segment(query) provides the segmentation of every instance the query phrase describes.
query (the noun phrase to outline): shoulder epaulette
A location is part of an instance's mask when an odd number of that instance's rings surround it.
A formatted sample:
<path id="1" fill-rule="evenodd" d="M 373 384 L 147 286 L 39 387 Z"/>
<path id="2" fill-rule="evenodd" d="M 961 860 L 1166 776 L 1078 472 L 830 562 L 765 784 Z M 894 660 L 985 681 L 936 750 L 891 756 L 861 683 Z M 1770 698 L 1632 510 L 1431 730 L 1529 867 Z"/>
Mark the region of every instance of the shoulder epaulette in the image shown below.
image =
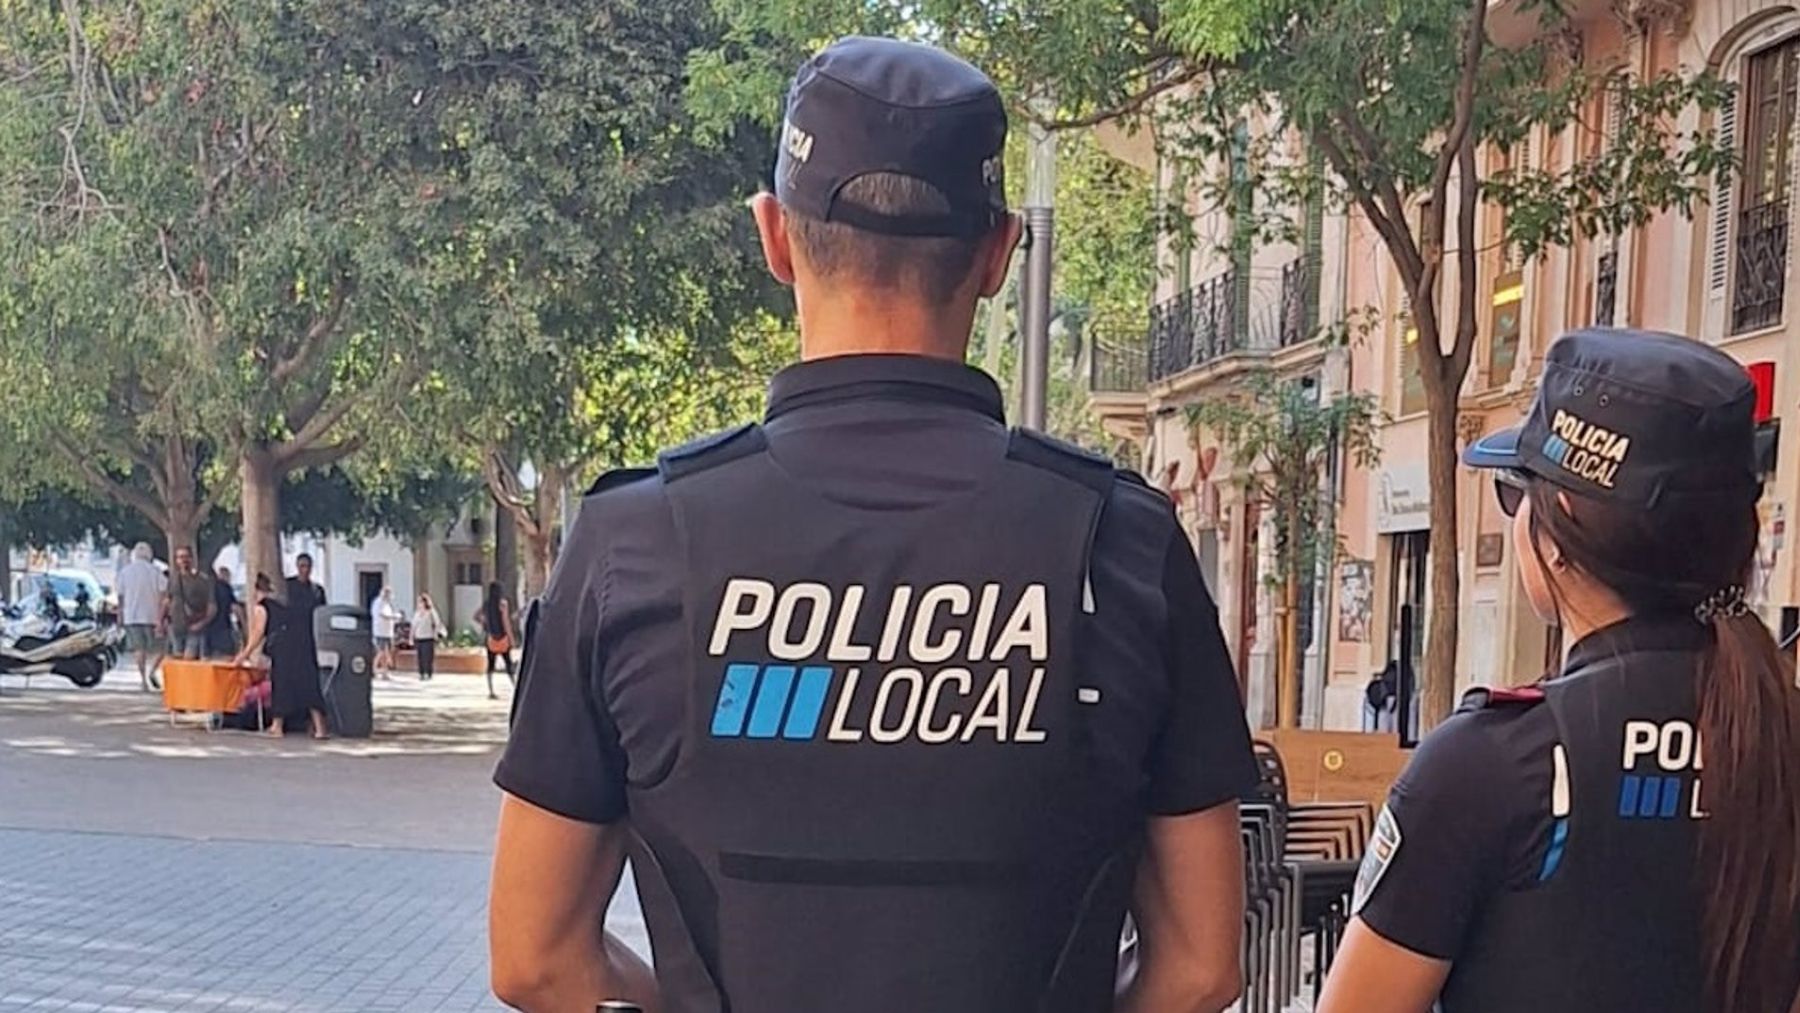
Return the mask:
<path id="1" fill-rule="evenodd" d="M 648 467 L 623 467 L 609 470 L 598 477 L 588 489 L 585 495 L 591 496 L 657 475 L 656 469 Z"/>
<path id="2" fill-rule="evenodd" d="M 1161 490 L 1155 488 L 1140 474 L 1135 470 L 1120 468 L 1115 468 L 1115 474 L 1117 478 L 1129 484 L 1162 494 Z"/>
<path id="3" fill-rule="evenodd" d="M 1518 687 L 1476 687 L 1467 691 L 1462 698 L 1460 710 L 1470 711 L 1496 708 L 1505 706 L 1526 707 L 1541 703 L 1546 699 L 1542 686 L 1530 685 Z"/>
<path id="4" fill-rule="evenodd" d="M 1010 458 L 1055 472 L 1104 493 L 1110 491 L 1118 473 L 1111 461 L 1084 449 L 1035 431 L 1017 428 L 1011 431 L 1008 454 Z"/>
<path id="5" fill-rule="evenodd" d="M 659 455 L 657 467 L 666 482 L 761 451 L 766 444 L 760 425 L 748 423 L 736 428 L 701 438 L 684 445 L 665 451 Z"/>

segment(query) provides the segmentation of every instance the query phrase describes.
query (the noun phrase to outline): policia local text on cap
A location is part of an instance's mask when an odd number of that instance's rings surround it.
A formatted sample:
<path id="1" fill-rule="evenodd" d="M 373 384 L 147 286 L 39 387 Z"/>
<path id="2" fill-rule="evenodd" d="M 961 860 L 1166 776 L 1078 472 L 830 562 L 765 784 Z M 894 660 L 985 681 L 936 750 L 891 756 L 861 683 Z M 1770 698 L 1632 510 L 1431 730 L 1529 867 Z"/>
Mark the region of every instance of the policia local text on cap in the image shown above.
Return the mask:
<path id="1" fill-rule="evenodd" d="M 790 91 L 773 190 L 753 203 L 770 270 L 795 290 L 804 360 L 773 379 L 765 420 L 662 454 L 656 468 L 610 473 L 587 496 L 541 604 L 529 617 L 514 729 L 495 779 L 505 791 L 491 902 L 493 980 L 501 999 L 528 1011 L 588 1010 L 601 999 L 630 999 L 652 1013 L 1195 1013 L 1221 1010 L 1237 995 L 1243 876 L 1235 801 L 1257 778 L 1233 671 L 1192 551 L 1168 501 L 1107 461 L 1005 425 L 995 382 L 962 363 L 978 299 L 998 291 L 1021 230 L 1002 200 L 1006 115 L 992 83 L 974 68 L 931 47 L 855 37 L 830 46 L 802 67 Z M 600 928 L 628 854 L 650 934 L 654 974 Z M 1118 998 L 1121 931 L 1129 909 L 1143 941 L 1138 971 Z"/>

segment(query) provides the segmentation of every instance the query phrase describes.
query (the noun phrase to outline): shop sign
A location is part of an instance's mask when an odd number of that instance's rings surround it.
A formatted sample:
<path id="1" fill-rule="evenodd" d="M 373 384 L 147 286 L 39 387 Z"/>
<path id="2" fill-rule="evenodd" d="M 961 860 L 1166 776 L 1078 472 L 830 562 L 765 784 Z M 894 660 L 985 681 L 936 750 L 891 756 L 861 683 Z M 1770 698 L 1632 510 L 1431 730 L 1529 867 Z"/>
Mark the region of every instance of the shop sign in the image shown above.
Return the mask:
<path id="1" fill-rule="evenodd" d="M 1387 534 L 1424 530 L 1429 527 L 1429 483 L 1427 466 L 1421 463 L 1382 470 L 1377 486 L 1377 532 Z"/>

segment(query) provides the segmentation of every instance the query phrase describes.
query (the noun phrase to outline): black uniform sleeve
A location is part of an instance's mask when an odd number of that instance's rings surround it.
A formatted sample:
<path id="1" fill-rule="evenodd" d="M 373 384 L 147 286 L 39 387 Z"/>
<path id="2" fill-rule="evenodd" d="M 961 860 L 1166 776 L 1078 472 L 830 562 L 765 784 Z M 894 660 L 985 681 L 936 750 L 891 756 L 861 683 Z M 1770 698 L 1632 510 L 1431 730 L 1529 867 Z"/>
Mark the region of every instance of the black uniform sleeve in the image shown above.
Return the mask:
<path id="1" fill-rule="evenodd" d="M 524 649 L 510 735 L 493 780 L 505 792 L 566 817 L 592 823 L 611 823 L 623 817 L 626 811 L 625 764 L 616 729 L 603 707 L 601 672 L 605 652 L 604 593 L 607 584 L 605 547 L 597 525 L 599 510 L 589 507 L 577 522 L 542 598 L 529 610 L 524 623 Z"/>
<path id="2" fill-rule="evenodd" d="M 1257 772 L 1236 674 L 1219 626 L 1218 612 L 1204 584 L 1193 551 L 1184 534 L 1174 531 L 1166 551 L 1162 584 L 1167 609 L 1166 656 L 1170 696 L 1168 716 L 1151 757 L 1149 809 L 1154 815 L 1171 816 L 1201 811 L 1245 794 L 1256 785 Z"/>
<path id="3" fill-rule="evenodd" d="M 1357 882 L 1356 912 L 1377 934 L 1411 951 L 1436 959 L 1455 960 L 1468 931 L 1487 899 L 1506 887 L 1517 863 L 1519 833 L 1529 833 L 1535 815 L 1520 765 L 1485 727 L 1492 715 L 1457 713 L 1424 740 L 1392 789 Z"/>

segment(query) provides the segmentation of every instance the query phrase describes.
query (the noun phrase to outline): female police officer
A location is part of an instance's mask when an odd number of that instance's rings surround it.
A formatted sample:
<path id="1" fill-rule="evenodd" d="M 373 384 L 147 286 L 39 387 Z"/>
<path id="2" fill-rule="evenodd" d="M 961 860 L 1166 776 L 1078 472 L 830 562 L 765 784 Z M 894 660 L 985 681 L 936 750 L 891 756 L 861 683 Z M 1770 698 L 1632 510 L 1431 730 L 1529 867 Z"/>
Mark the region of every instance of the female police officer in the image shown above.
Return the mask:
<path id="1" fill-rule="evenodd" d="M 1536 612 L 1561 626 L 1571 647 L 1561 675 L 1525 690 L 1472 692 L 1461 710 L 1426 740 L 1393 790 L 1358 882 L 1354 920 L 1326 988 L 1321 1013 L 1420 1013 L 1440 1001 L 1442 1011 L 1786 1011 L 1800 986 L 1800 702 L 1793 669 L 1745 603 L 1743 589 L 1758 539 L 1752 383 L 1732 358 L 1684 337 L 1596 329 L 1567 336 L 1551 347 L 1536 402 L 1522 428 L 1492 434 L 1467 449 L 1465 463 L 1493 471 L 1502 510 L 1512 517 L 1518 571 Z"/>

